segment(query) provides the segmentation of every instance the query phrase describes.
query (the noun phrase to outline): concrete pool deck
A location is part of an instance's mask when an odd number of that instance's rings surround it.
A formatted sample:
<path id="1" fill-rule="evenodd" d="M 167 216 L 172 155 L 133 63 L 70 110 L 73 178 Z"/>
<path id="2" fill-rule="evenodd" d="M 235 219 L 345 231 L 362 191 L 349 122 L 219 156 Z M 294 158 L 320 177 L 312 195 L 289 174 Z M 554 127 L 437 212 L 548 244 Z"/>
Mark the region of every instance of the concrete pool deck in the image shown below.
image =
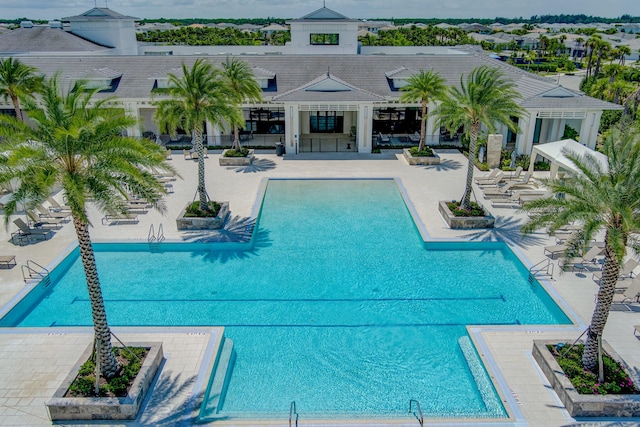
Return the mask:
<path id="1" fill-rule="evenodd" d="M 220 167 L 218 163 L 219 151 L 212 152 L 205 161 L 208 193 L 213 200 L 230 201 L 231 221 L 240 225 L 250 218 L 264 178 L 398 178 L 412 203 L 415 213 L 432 239 L 507 240 L 525 263 L 534 264 L 547 258 L 543 253 L 543 246 L 556 243 L 543 232 L 522 239 L 519 229 L 527 216 L 512 209 L 486 207 L 496 216 L 496 228 L 491 230 L 450 230 L 438 213 L 438 200 L 459 199 L 464 189 L 467 159 L 456 150 L 437 150 L 443 161 L 435 166 L 408 166 L 398 150 L 381 154 L 325 153 L 302 154 L 294 157 L 279 157 L 271 152 L 257 152 L 254 164 L 246 167 Z M 575 339 L 586 328 L 593 310 L 597 284 L 584 272 L 560 272 L 556 261 L 554 278 L 543 283 L 553 295 L 568 303 L 565 307 L 577 326 L 471 328 L 473 338 L 491 360 L 489 369 L 497 368 L 498 383 L 503 382 L 503 395 L 515 418 L 510 422 L 495 422 L 499 425 L 563 426 L 574 423 L 547 385 L 530 354 L 534 339 Z M 0 330 L 0 425 L 30 426 L 51 424 L 44 405 L 93 337 L 90 328 L 71 329 Z M 200 365 L 208 360 L 210 349 L 220 330 L 216 328 L 114 328 L 114 332 L 126 340 L 162 341 L 169 356 L 150 399 L 138 421 L 127 425 L 190 425 L 193 408 L 188 407 L 205 375 Z M 183 207 L 195 197 L 197 170 L 196 163 L 176 153 L 170 161 L 183 178 L 172 182 L 174 191 L 166 197 L 167 212 L 164 216 L 155 210 L 139 215 L 140 223 L 103 225 L 101 219 L 104 215 L 90 207 L 91 235 L 94 241 L 121 241 L 146 242 L 150 227 L 162 224 L 166 240 L 187 241 L 216 239 L 217 234 L 205 232 L 177 232 L 175 218 Z M 11 234 L 16 228 L 10 220 L 8 230 L 0 230 L 0 255 L 16 255 L 18 266 L 0 270 L 0 308 L 9 303 L 25 289 L 20 266 L 31 260 L 45 267 L 52 266 L 74 246 L 75 232 L 71 223 L 66 224 L 49 240 L 18 247 L 11 242 Z M 636 372 L 640 372 L 640 342 L 633 334 L 633 325 L 640 324 L 639 308 L 635 311 L 611 311 L 604 337 Z M 408 417 L 388 425 L 416 425 L 416 420 Z M 299 425 L 312 425 L 301 413 Z M 324 421 L 313 425 L 341 425 Z M 348 425 L 365 424 L 356 420 Z M 481 192 L 475 187 L 475 194 L 481 197 Z M 372 425 L 385 425 L 378 420 Z M 287 419 L 278 425 L 288 425 Z M 125 424 L 103 423 L 111 426 Z"/>

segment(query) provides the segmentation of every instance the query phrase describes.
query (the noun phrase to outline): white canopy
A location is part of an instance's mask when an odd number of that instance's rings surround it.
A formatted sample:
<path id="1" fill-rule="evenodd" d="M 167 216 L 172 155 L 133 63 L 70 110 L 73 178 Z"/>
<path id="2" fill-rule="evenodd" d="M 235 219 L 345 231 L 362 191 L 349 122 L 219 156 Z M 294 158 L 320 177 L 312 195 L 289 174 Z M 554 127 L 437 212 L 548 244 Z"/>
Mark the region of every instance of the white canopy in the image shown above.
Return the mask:
<path id="1" fill-rule="evenodd" d="M 547 159 L 551 162 L 550 173 L 551 171 L 551 179 L 555 179 L 560 168 L 573 173 L 580 173 L 571 160 L 564 155 L 569 152 L 581 157 L 588 153 L 599 161 L 604 170 L 608 170 L 608 160 L 607 156 L 589 148 L 579 143 L 572 139 L 566 139 L 564 140 L 542 144 L 534 146 L 531 156 L 531 160 L 528 171 L 533 172 L 536 157 L 539 155 Z"/>

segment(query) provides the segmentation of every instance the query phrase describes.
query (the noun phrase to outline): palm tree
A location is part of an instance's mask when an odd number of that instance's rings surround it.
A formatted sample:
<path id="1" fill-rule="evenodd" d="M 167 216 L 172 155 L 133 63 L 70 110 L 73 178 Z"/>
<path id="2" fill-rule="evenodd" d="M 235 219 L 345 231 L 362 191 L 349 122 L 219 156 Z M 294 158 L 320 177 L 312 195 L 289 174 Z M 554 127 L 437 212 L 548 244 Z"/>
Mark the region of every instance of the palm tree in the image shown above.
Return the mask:
<path id="1" fill-rule="evenodd" d="M 199 210 L 204 211 L 209 209 L 207 192 L 205 186 L 205 175 L 203 149 L 203 139 L 204 123 L 208 120 L 214 125 L 222 126 L 223 122 L 233 123 L 240 121 L 239 114 L 234 106 L 227 104 L 227 99 L 232 99 L 223 81 L 219 70 L 214 68 L 202 59 L 198 59 L 190 69 L 182 62 L 182 78 L 170 73 L 168 93 L 170 98 L 156 102 L 157 107 L 155 119 L 160 125 L 171 133 L 175 133 L 178 128 L 182 128 L 191 132 L 198 157 L 198 182 Z"/>
<path id="2" fill-rule="evenodd" d="M 619 65 L 620 65 L 624 66 L 626 57 L 627 56 L 631 55 L 632 52 L 629 46 L 623 45 L 621 45 L 617 48 L 619 60 Z"/>
<path id="3" fill-rule="evenodd" d="M 447 127 L 451 133 L 463 126 L 470 134 L 470 141 L 468 158 L 467 179 L 464 195 L 461 200 L 461 207 L 469 210 L 473 176 L 474 161 L 476 154 L 478 133 L 481 125 L 486 126 L 490 132 L 494 132 L 496 123 L 505 125 L 514 132 L 518 132 L 518 127 L 511 118 L 515 117 L 520 118 L 525 111 L 516 101 L 522 97 L 515 87 L 515 83 L 503 75 L 502 71 L 497 68 L 482 66 L 472 70 L 465 82 L 463 74 L 460 79 L 460 88 L 450 87 L 450 96 L 444 99 L 435 113 L 439 119 L 439 123 Z"/>
<path id="4" fill-rule="evenodd" d="M 10 57 L 0 61 L 0 94 L 3 96 L 4 100 L 11 99 L 17 119 L 23 120 L 19 99 L 22 97 L 28 97 L 37 90 L 42 81 L 42 77 L 35 75 L 37 69 L 22 63 L 17 59 Z"/>
<path id="5" fill-rule="evenodd" d="M 545 225 L 552 231 L 577 220 L 582 226 L 581 240 L 575 243 L 583 244 L 591 239 L 597 231 L 605 230 L 605 254 L 602 276 L 597 296 L 597 300 L 588 331 L 585 349 L 582 361 L 584 368 L 594 371 L 597 366 L 598 338 L 602 335 L 612 303 L 621 263 L 626 255 L 627 248 L 632 248 L 637 253 L 639 247 L 635 237 L 640 231 L 640 131 L 627 129 L 613 131 L 605 138 L 603 150 L 608 157 L 608 168 L 603 167 L 593 156 L 587 155 L 583 157 L 568 153 L 568 158 L 582 172 L 562 181 L 550 181 L 549 186 L 554 193 L 563 193 L 567 196 L 563 198 L 548 198 L 526 204 L 523 209 L 530 212 L 531 218 L 522 229 L 524 233 L 529 233 Z"/>
<path id="6" fill-rule="evenodd" d="M 147 171 L 152 167 L 171 170 L 164 162 L 164 154 L 158 145 L 145 139 L 136 139 L 122 136 L 122 132 L 137 122 L 125 115 L 122 109 L 105 108 L 111 98 L 92 99 L 98 89 L 88 89 L 82 82 L 65 95 L 61 89 L 59 76 L 44 82 L 40 90 L 42 109 L 30 99 L 24 103 L 32 126 L 16 118 L 0 114 L 0 135 L 4 137 L 8 145 L 0 156 L 0 182 L 5 183 L 16 178 L 19 182 L 18 188 L 5 206 L 5 224 L 16 210 L 19 201 L 31 207 L 43 202 L 56 186 L 62 187 L 66 195 L 77 237 L 90 298 L 95 338 L 99 354 L 102 374 L 109 379 L 117 374 L 120 366 L 112 351 L 110 332 L 89 231 L 90 221 L 87 214 L 86 202 L 90 197 L 101 210 L 112 213 L 125 211 L 125 196 L 128 190 L 133 191 L 155 204 L 163 212 L 164 206 L 160 199 L 165 188 Z"/>
<path id="7" fill-rule="evenodd" d="M 405 92 L 400 98 L 400 102 L 414 102 L 420 99 L 421 105 L 421 117 L 420 140 L 418 150 L 420 151 L 424 150 L 426 129 L 427 105 L 430 102 L 443 99 L 447 93 L 447 88 L 444 80 L 437 72 L 421 70 L 416 74 L 411 75 L 407 81 L 407 85 L 403 86 L 400 90 Z"/>
<path id="8" fill-rule="evenodd" d="M 226 62 L 222 64 L 222 79 L 231 95 L 230 102 L 234 102 L 239 110 L 241 104 L 245 101 L 253 103 L 261 102 L 261 88 L 258 83 L 252 70 L 247 63 L 236 58 L 231 59 L 227 58 Z M 241 122 L 233 122 L 234 140 L 232 149 L 240 151 L 239 126 L 243 124 L 244 120 L 240 116 Z"/>

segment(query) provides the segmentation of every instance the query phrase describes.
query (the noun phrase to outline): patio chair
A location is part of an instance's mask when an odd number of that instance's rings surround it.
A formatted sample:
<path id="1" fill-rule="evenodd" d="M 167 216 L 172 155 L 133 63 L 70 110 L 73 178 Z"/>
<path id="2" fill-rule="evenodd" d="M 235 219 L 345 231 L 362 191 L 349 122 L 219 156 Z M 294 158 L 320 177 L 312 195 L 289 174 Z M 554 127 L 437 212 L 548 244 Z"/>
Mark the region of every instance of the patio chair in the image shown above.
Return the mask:
<path id="1" fill-rule="evenodd" d="M 16 256 L 14 255 L 3 255 L 5 256 L 0 256 L 0 266 L 3 268 L 9 269 L 10 268 L 17 265 L 16 260 Z"/>
<path id="2" fill-rule="evenodd" d="M 552 259 L 556 256 L 554 255 L 565 253 L 569 246 L 562 244 L 558 245 L 556 245 L 548 246 L 544 247 L 544 252 L 542 253 L 548 253 Z"/>
<path id="3" fill-rule="evenodd" d="M 623 293 L 619 294 L 614 294 L 612 303 L 622 304 L 627 303 L 639 302 L 640 292 L 640 276 L 636 276 L 633 280 L 629 287 L 625 289 Z M 597 293 L 595 299 L 597 302 Z"/>
<path id="4" fill-rule="evenodd" d="M 184 158 L 187 159 L 193 159 L 192 154 L 189 150 L 185 149 L 183 151 Z"/>
<path id="5" fill-rule="evenodd" d="M 487 178 L 478 178 L 476 181 L 477 185 L 481 186 L 496 186 L 500 184 L 504 179 L 504 174 L 502 171 L 498 171 L 493 177 Z"/>
<path id="6" fill-rule="evenodd" d="M 602 252 L 602 248 L 596 246 L 592 246 L 584 255 L 567 259 L 561 260 L 559 264 L 560 268 L 564 269 L 571 266 L 573 272 L 577 268 L 580 270 L 586 269 L 586 264 L 597 264 L 596 257 Z"/>
<path id="7" fill-rule="evenodd" d="M 167 149 L 166 152 L 166 158 L 167 160 L 171 160 L 172 158 L 172 151 L 171 149 Z"/>
<path id="8" fill-rule="evenodd" d="M 382 144 L 389 144 L 390 142 L 390 137 L 379 132 L 378 135 L 379 143 Z"/>
<path id="9" fill-rule="evenodd" d="M 618 279 L 619 281 L 624 280 L 629 278 L 633 278 L 634 274 L 633 270 L 640 265 L 635 259 L 630 258 L 622 265 L 619 271 L 619 275 Z M 592 280 L 596 281 L 601 280 L 602 276 L 602 270 L 593 272 Z"/>
<path id="10" fill-rule="evenodd" d="M 21 218 L 16 218 L 13 222 L 18 228 L 17 232 L 12 233 L 12 239 L 16 236 L 25 236 L 30 239 L 31 236 L 38 237 L 42 236 L 45 241 L 51 233 L 52 235 L 52 229 L 44 229 L 32 228 L 27 225 Z"/>
<path id="11" fill-rule="evenodd" d="M 523 171 L 523 167 L 519 166 L 510 174 L 508 178 L 504 178 L 509 181 L 512 180 L 519 180 L 521 175 Z"/>
<path id="12" fill-rule="evenodd" d="M 38 211 L 40 219 L 41 218 L 54 218 L 63 220 L 63 221 L 68 219 L 72 213 L 68 212 L 59 212 L 51 211 L 47 209 L 43 206 L 42 205 L 38 205 L 37 204 L 36 209 Z"/>
<path id="13" fill-rule="evenodd" d="M 420 141 L 420 134 L 419 132 L 415 132 L 414 134 L 409 135 L 409 138 L 411 142 L 415 143 L 419 143 Z"/>
<path id="14" fill-rule="evenodd" d="M 47 199 L 51 206 L 50 206 L 49 210 L 54 212 L 67 211 L 71 212 L 71 207 L 67 205 L 61 205 L 51 196 L 50 195 Z"/>
<path id="15" fill-rule="evenodd" d="M 34 226 L 38 228 L 45 227 L 52 227 L 50 228 L 60 229 L 64 220 L 60 218 L 47 217 L 39 216 L 33 212 L 27 211 L 26 214 L 29 219 L 34 225 Z"/>
<path id="16" fill-rule="evenodd" d="M 191 159 L 196 160 L 198 160 L 198 153 L 197 151 L 193 151 L 192 153 L 191 151 Z"/>
<path id="17" fill-rule="evenodd" d="M 105 215 L 102 219 L 102 224 L 105 225 L 113 223 L 127 222 L 131 222 L 135 224 L 139 223 L 139 218 L 137 214 L 133 213 L 122 213 L 118 214 L 109 214 Z"/>
<path id="18" fill-rule="evenodd" d="M 493 168 L 488 174 L 481 176 L 475 178 L 475 182 L 478 183 L 478 181 L 495 178 L 496 174 L 501 170 L 497 168 Z"/>

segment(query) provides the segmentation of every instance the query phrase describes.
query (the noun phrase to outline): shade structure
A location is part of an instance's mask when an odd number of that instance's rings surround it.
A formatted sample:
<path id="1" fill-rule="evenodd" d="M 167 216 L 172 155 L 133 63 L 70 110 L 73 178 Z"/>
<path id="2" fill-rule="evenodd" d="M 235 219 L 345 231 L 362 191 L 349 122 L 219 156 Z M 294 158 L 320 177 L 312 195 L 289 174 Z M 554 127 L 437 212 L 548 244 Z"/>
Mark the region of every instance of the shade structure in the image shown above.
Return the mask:
<path id="1" fill-rule="evenodd" d="M 567 171 L 570 173 L 579 174 L 580 172 L 573 163 L 566 155 L 571 153 L 576 156 L 583 157 L 587 154 L 595 158 L 600 164 L 604 171 L 608 170 L 608 160 L 607 156 L 589 148 L 572 139 L 566 139 L 558 141 L 534 146 L 531 156 L 531 160 L 528 171 L 533 172 L 534 166 L 537 156 L 543 157 L 549 160 L 551 165 L 550 167 L 551 179 L 556 179 L 560 169 Z"/>

